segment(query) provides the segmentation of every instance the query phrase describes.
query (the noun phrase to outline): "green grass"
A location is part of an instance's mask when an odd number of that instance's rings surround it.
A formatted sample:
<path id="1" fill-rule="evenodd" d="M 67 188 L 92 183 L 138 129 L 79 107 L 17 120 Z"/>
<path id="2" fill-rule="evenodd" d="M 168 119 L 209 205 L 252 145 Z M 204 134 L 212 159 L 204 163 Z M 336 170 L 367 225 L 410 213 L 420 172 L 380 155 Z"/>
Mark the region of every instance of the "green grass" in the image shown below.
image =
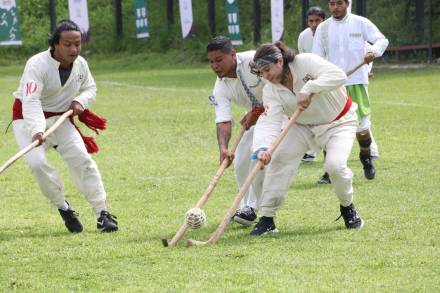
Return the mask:
<path id="1" fill-rule="evenodd" d="M 63 173 L 68 199 L 80 213 L 85 229 L 82 234 L 74 235 L 67 232 L 56 209 L 50 206 L 39 190 L 22 159 L 0 176 L 1 196 L 0 221 L 0 288 L 4 291 L 92 291 L 247 292 L 338 291 L 385 292 L 418 291 L 437 292 L 440 287 L 440 204 L 439 189 L 440 119 L 438 97 L 440 90 L 440 67 L 415 69 L 377 69 L 369 89 L 373 105 L 374 134 L 380 148 L 381 158 L 377 163 L 377 179 L 369 182 L 364 178 L 355 145 L 349 164 L 354 172 L 355 201 L 367 225 L 361 231 L 347 231 L 342 221 L 334 222 L 339 213 L 338 202 L 330 186 L 319 186 L 314 184 L 322 172 L 322 157 L 318 163 L 302 165 L 277 220 L 280 233 L 274 237 L 250 238 L 248 229 L 232 224 L 216 246 L 185 248 L 182 241 L 177 247 L 164 249 L 160 242 L 161 235 L 171 237 L 182 222 L 185 211 L 196 203 L 218 167 L 218 155 L 212 109 L 207 99 L 215 78 L 206 65 L 173 70 L 110 66 L 99 68 L 99 63 L 91 63 L 98 86 L 98 99 L 92 110 L 108 118 L 110 127 L 96 139 L 102 150 L 94 156 L 102 172 L 111 212 L 117 215 L 120 222 L 120 231 L 109 236 L 96 233 L 96 223 L 92 210 L 83 197 L 74 187 L 64 163 L 53 150 L 48 153 L 49 161 Z M 207 239 L 221 220 L 237 191 L 232 170 L 228 170 L 204 209 L 208 216 L 208 225 L 198 231 L 188 231 L 184 238 Z M 9 122 L 13 92 L 18 84 L 22 66 L 0 67 L 0 129 L 4 129 Z M 0 162 L 4 161 L 18 150 L 13 135 L 10 131 L 0 139 Z M 243 113 L 236 109 L 237 119 Z"/>

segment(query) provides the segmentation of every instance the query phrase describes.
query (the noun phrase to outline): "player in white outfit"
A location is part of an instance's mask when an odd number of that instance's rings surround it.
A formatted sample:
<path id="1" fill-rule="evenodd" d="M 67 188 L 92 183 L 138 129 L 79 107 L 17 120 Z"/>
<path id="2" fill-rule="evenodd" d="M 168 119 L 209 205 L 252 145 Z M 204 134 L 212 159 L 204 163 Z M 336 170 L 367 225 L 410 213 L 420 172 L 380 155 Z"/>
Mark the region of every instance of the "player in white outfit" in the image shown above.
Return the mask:
<path id="1" fill-rule="evenodd" d="M 96 85 L 85 60 L 79 55 L 81 47 L 81 35 L 79 27 L 73 22 L 68 20 L 63 20 L 57 26 L 49 41 L 50 46 L 49 50 L 36 54 L 27 61 L 18 89 L 14 92 L 15 100 L 13 110 L 13 128 L 17 143 L 21 149 L 37 140 L 41 144 L 25 155 L 25 161 L 29 166 L 44 195 L 58 208 L 67 228 L 71 232 L 82 232 L 83 228 L 77 214 L 72 207 L 65 199 L 63 181 L 59 174 L 46 160 L 45 149 L 55 148 L 66 162 L 76 185 L 92 206 L 97 218 L 97 229 L 102 232 L 110 232 L 118 230 L 117 220 L 107 211 L 106 200 L 106 195 L 98 168 L 88 152 L 82 137 L 70 120 L 66 120 L 44 141 L 43 132 L 54 123 L 60 115 L 70 109 L 80 117 L 86 117 L 90 112 L 86 110 L 96 97 Z"/>
<path id="2" fill-rule="evenodd" d="M 216 116 L 215 121 L 217 129 L 217 136 L 220 154 L 220 163 L 227 157 L 231 163 L 233 161 L 237 181 L 240 188 L 244 183 L 252 166 L 251 165 L 252 144 L 254 128 L 253 126 L 264 109 L 262 106 L 262 90 L 264 85 L 261 79 L 250 72 L 249 62 L 252 62 L 255 51 L 249 51 L 240 53 L 236 53 L 231 42 L 227 37 L 221 36 L 212 39 L 207 46 L 207 55 L 211 68 L 217 76 L 212 96 L 209 97 L 211 103 L 214 107 Z M 264 175 L 260 174 L 254 181 L 248 192 L 241 203 L 240 208 L 234 216 L 234 220 L 244 225 L 251 225 L 257 219 L 258 201 Z M 231 135 L 233 117 L 232 116 L 232 103 L 244 109 L 246 114 L 240 123 L 247 129 L 238 146 L 235 153 L 235 158 L 228 152 L 228 145 Z"/>
<path id="3" fill-rule="evenodd" d="M 315 34 L 312 52 L 328 60 L 346 72 L 354 68 L 363 61 L 370 63 L 373 59 L 382 55 L 388 45 L 388 41 L 385 37 L 372 22 L 365 18 L 360 16 L 348 13 L 347 11 L 349 4 L 349 0 L 328 0 L 329 8 L 333 16 L 319 25 Z M 363 66 L 349 77 L 346 84 L 347 90 L 353 101 L 358 104 L 358 110 L 359 126 L 357 130 L 357 137 L 360 147 L 360 159 L 363 165 L 365 177 L 370 180 L 375 178 L 376 172 L 372 162 L 372 156 L 378 156 L 378 151 L 372 154 L 371 145 L 375 145 L 371 132 L 371 111 L 368 93 L 368 66 Z M 366 41 L 371 44 L 367 50 Z"/>
<path id="4" fill-rule="evenodd" d="M 331 177 L 334 190 L 340 202 L 340 211 L 347 228 L 362 228 L 363 222 L 353 205 L 352 171 L 347 167 L 347 163 L 355 137 L 357 123 L 356 106 L 347 95 L 344 85 L 346 81 L 346 74 L 336 66 L 314 54 L 306 53 L 295 56 L 294 52 L 279 42 L 275 44 L 263 45 L 256 51 L 252 65 L 253 72 L 262 77 L 268 82 L 263 91 L 263 98 L 266 111 L 262 114 L 255 127 L 253 147 L 256 157 L 268 166 L 266 171 L 260 208 L 262 216 L 251 234 L 257 236 L 277 231 L 274 220 L 277 211 L 287 194 L 292 177 L 296 172 L 300 164 L 302 156 L 311 146 L 316 144 L 327 151 L 324 167 Z M 280 133 L 282 117 L 286 113 L 289 117 L 298 108 L 302 111 L 297 120 L 285 137 L 272 157 L 267 149 Z"/>
<path id="5" fill-rule="evenodd" d="M 313 48 L 313 41 L 314 35 L 319 24 L 325 20 L 325 12 L 319 7 L 312 7 L 306 13 L 307 17 L 307 21 L 308 27 L 304 31 L 300 33 L 298 40 L 298 49 L 299 53 L 311 53 Z M 307 162 L 311 162 L 315 161 L 316 156 L 320 149 L 315 148 L 308 151 L 303 157 L 302 161 Z M 330 179 L 328 173 L 325 172 L 323 176 L 316 182 L 319 184 L 331 184 Z M 326 153 L 324 149 L 324 158 Z"/>
<path id="6" fill-rule="evenodd" d="M 318 26 L 321 22 L 325 20 L 325 12 L 319 7 L 315 6 L 308 9 L 306 14 L 308 27 L 299 34 L 298 41 L 298 53 L 312 53 L 314 35 Z"/>

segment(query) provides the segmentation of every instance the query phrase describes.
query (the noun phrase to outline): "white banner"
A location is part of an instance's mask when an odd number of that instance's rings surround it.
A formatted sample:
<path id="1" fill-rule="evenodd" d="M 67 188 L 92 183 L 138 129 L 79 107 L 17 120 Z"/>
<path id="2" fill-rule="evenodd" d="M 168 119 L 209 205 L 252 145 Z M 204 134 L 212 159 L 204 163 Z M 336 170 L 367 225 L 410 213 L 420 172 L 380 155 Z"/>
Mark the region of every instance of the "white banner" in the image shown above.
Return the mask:
<path id="1" fill-rule="evenodd" d="M 74 21 L 79 27 L 81 31 L 85 37 L 88 35 L 89 29 L 88 9 L 87 4 L 87 0 L 69 0 L 68 2 L 69 10 L 69 14 L 70 20 Z"/>
<path id="2" fill-rule="evenodd" d="M 188 38 L 191 34 L 193 22 L 192 5 L 192 1 L 190 0 L 179 0 L 179 5 L 180 15 L 182 34 L 183 38 Z"/>
<path id="3" fill-rule="evenodd" d="M 272 42 L 276 42 L 281 40 L 283 38 L 284 28 L 284 17 L 283 0 L 271 0 L 271 13 L 272 35 Z"/>
<path id="4" fill-rule="evenodd" d="M 350 0 L 349 3 L 349 5 L 347 9 L 347 13 L 350 14 L 352 9 L 352 0 Z"/>

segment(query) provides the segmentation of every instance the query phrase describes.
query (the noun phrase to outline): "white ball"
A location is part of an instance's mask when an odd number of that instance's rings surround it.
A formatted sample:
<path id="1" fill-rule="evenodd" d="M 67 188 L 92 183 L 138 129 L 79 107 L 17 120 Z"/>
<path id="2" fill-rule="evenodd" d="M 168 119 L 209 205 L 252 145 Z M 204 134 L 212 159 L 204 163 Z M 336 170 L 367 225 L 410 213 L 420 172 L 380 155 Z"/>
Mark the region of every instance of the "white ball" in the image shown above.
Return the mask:
<path id="1" fill-rule="evenodd" d="M 202 209 L 198 208 L 190 208 L 192 209 L 188 210 L 185 216 L 185 221 L 187 225 L 193 229 L 197 229 L 199 228 L 206 223 L 207 218 L 206 215 Z"/>

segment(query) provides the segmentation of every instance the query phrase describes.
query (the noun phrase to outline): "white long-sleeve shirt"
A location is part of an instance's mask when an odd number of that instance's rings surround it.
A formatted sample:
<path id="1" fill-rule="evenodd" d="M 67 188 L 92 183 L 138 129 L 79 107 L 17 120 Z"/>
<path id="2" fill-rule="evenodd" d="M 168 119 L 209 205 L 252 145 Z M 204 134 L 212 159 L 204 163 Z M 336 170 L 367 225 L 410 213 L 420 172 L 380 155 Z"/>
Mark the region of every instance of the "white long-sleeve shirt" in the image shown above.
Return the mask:
<path id="1" fill-rule="evenodd" d="M 366 18 L 352 14 L 348 14 L 341 20 L 337 20 L 332 17 L 321 23 L 316 30 L 314 39 L 312 52 L 328 60 L 339 67 L 345 72 L 347 72 L 354 68 L 362 62 L 367 51 L 366 44 L 367 40 L 372 45 L 367 49 L 377 57 L 381 57 L 390 42 L 388 40 L 371 21 Z M 368 84 L 368 66 L 363 66 L 349 77 L 348 76 L 347 85 L 360 84 Z"/>
<path id="2" fill-rule="evenodd" d="M 298 49 L 299 53 L 311 53 L 313 48 L 313 41 L 314 37 L 313 32 L 310 28 L 307 28 L 301 32 L 298 38 Z"/>
<path id="3" fill-rule="evenodd" d="M 18 89 L 12 94 L 22 102 L 23 116 L 27 126 L 33 135 L 39 132 L 44 132 L 46 128 L 46 122 L 43 111 L 50 112 L 63 112 L 68 110 L 73 100 L 79 102 L 84 108 L 88 108 L 91 103 L 96 99 L 96 85 L 88 67 L 86 60 L 80 56 L 74 61 L 71 73 L 66 83 L 62 86 L 60 81 L 59 70 L 60 63 L 52 57 L 49 50 L 39 53 L 31 57 L 27 62 Z"/>
<path id="4" fill-rule="evenodd" d="M 257 102 L 262 103 L 263 99 L 262 96 L 262 92 L 264 85 L 262 79 L 251 73 L 249 64 L 253 59 L 255 51 L 245 51 L 247 52 L 237 53 L 237 66 L 236 70 L 237 74 L 237 78 L 217 78 L 213 91 L 213 95 L 209 97 L 212 105 L 215 107 L 216 116 L 215 121 L 216 123 L 232 121 L 232 102 L 248 111 L 252 108 L 252 102 L 243 85 L 242 82 L 244 82 L 249 90 L 255 98 Z"/>
<path id="5" fill-rule="evenodd" d="M 307 109 L 302 112 L 297 121 L 300 124 L 315 125 L 328 124 L 335 120 L 343 110 L 347 102 L 347 94 L 344 85 L 346 81 L 346 74 L 336 66 L 320 57 L 310 53 L 295 55 L 295 60 L 288 65 L 293 77 L 293 92 L 281 84 L 275 84 L 267 82 L 263 90 L 263 96 L 266 112 L 261 115 L 255 127 L 254 132 L 253 151 L 263 147 L 269 147 L 280 132 L 284 115 L 291 116 L 296 109 L 296 93 L 312 94 L 311 103 Z"/>

